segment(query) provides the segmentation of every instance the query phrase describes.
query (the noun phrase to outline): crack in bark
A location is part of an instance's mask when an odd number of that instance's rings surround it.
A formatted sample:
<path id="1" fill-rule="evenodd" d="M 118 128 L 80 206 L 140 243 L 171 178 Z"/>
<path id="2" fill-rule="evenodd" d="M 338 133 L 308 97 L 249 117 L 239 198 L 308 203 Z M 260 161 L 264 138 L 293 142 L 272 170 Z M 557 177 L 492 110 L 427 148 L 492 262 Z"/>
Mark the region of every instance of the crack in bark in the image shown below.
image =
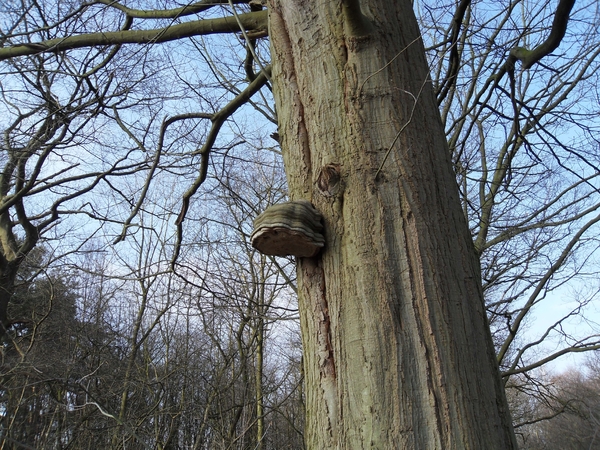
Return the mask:
<path id="1" fill-rule="evenodd" d="M 403 209 L 403 218 L 405 223 L 403 227 L 405 248 L 407 252 L 407 262 L 410 275 L 410 294 L 412 298 L 412 312 L 418 337 L 418 343 L 422 348 L 425 354 L 424 361 L 425 365 L 425 380 L 428 392 L 427 400 L 431 406 L 431 412 L 435 418 L 435 427 L 438 431 L 433 434 L 439 437 L 446 436 L 446 431 L 443 425 L 445 421 L 442 420 L 440 406 L 445 405 L 438 396 L 434 377 L 439 377 L 439 358 L 434 355 L 435 351 L 440 347 L 436 344 L 430 347 L 428 336 L 435 341 L 435 333 L 430 328 L 431 324 L 428 318 L 431 314 L 427 302 L 428 297 L 425 286 L 423 274 L 419 268 L 419 261 L 423 260 L 417 236 L 419 235 L 416 226 L 414 214 L 410 210 L 410 204 Z M 420 351 L 416 347 L 413 351 Z M 443 410 L 447 414 L 447 407 Z M 438 361 L 433 362 L 432 357 Z"/>
<path id="2" fill-rule="evenodd" d="M 305 186 L 310 186 L 310 181 L 312 178 L 312 169 L 311 154 L 305 118 L 303 102 L 301 98 L 296 75 L 295 59 L 292 54 L 292 46 L 286 24 L 279 11 L 272 7 L 270 18 L 270 32 L 272 39 L 278 39 L 284 44 L 279 48 L 285 48 L 285 51 L 279 56 L 283 62 L 282 67 L 289 85 L 289 89 L 292 93 L 292 107 L 296 112 L 296 135 L 302 149 L 302 159 L 306 167 L 307 180 L 305 180 Z"/>
<path id="3" fill-rule="evenodd" d="M 314 325 L 315 329 L 318 352 L 317 356 L 323 396 L 327 411 L 329 429 L 334 442 L 337 438 L 338 410 L 338 396 L 336 378 L 336 367 L 331 335 L 331 327 L 324 272 L 321 261 L 321 257 L 315 258 L 304 258 L 300 260 L 300 268 L 303 272 L 306 289 L 306 298 L 316 298 L 313 308 L 314 312 L 312 316 L 315 321 Z"/>

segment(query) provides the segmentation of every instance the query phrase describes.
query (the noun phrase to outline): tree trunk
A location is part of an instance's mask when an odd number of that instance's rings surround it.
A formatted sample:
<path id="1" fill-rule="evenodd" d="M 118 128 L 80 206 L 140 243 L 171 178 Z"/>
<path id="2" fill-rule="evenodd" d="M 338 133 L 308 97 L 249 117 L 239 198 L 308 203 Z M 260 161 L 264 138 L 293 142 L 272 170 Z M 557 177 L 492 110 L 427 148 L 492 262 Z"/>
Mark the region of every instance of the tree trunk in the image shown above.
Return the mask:
<path id="1" fill-rule="evenodd" d="M 429 80 L 428 69 L 410 1 L 364 0 L 359 0 L 329 1 L 271 0 L 270 19 L 274 87 L 281 139 L 291 199 L 309 199 L 324 216 L 326 247 L 318 257 L 298 259 L 298 278 L 304 354 L 307 410 L 306 442 L 309 449 L 349 448 L 408 449 L 512 449 L 516 445 L 483 304 L 479 265 L 459 202 L 458 192 L 439 114 Z"/>

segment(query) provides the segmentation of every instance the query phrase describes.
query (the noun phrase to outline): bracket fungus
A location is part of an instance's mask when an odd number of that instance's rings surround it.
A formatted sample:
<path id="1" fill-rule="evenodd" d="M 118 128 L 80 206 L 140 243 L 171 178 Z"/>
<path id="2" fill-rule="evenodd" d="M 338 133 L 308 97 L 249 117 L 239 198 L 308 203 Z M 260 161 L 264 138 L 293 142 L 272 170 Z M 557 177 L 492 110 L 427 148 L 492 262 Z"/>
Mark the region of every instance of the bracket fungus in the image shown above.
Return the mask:
<path id="1" fill-rule="evenodd" d="M 326 242 L 322 233 L 323 228 L 321 215 L 308 200 L 298 200 L 272 205 L 256 218 L 254 222 L 254 230 L 251 236 L 251 245 L 260 252 L 267 255 L 282 256 L 293 255 L 297 257 L 312 257 L 317 255 Z"/>

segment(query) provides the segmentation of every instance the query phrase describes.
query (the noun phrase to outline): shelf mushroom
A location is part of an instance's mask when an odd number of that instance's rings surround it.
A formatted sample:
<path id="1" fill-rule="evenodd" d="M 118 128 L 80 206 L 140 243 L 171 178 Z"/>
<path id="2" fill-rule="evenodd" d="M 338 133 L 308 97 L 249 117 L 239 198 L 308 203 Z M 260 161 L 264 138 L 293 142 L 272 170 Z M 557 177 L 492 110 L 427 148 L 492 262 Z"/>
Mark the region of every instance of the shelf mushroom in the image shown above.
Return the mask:
<path id="1" fill-rule="evenodd" d="M 260 252 L 267 255 L 282 256 L 293 255 L 297 257 L 315 257 L 326 243 L 322 233 L 323 228 L 321 215 L 308 200 L 296 200 L 270 206 L 254 220 L 254 230 L 251 236 L 251 245 Z"/>

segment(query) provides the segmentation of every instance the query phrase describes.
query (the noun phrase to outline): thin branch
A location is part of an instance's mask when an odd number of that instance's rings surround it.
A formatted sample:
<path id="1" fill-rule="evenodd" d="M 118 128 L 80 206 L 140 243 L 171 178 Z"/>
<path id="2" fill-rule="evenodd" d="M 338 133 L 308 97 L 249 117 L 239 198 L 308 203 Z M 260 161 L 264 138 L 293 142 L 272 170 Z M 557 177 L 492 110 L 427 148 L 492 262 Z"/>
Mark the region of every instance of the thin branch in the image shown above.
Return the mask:
<path id="1" fill-rule="evenodd" d="M 586 223 L 582 227 L 571 239 L 563 250 L 560 256 L 548 270 L 539 282 L 516 318 L 513 324 L 510 328 L 510 333 L 498 352 L 497 360 L 502 362 L 515 338 L 522 322 L 531 309 L 536 303 L 536 299 L 546 284 L 562 266 L 573 249 L 580 240 L 584 233 L 588 231 L 591 227 L 600 221 L 600 214 Z"/>
<path id="2" fill-rule="evenodd" d="M 219 1 L 217 0 L 204 0 L 186 5 L 179 8 L 160 10 L 145 10 L 129 8 L 113 0 L 96 0 L 97 2 L 114 8 L 122 12 L 131 18 L 150 19 L 169 19 L 183 17 L 205 11 L 215 6 L 227 4 L 228 0 Z M 235 3 L 247 3 L 247 0 L 235 0 Z"/>
<path id="3" fill-rule="evenodd" d="M 376 180 L 378 176 L 391 152 L 395 144 L 405 129 L 409 126 L 412 121 L 413 116 L 419 99 L 427 82 L 429 81 L 429 78 L 427 77 L 422 84 L 416 97 L 411 93 L 407 91 L 403 90 L 402 91 L 411 96 L 414 102 L 408 119 L 404 125 L 399 130 L 394 139 L 390 145 L 374 177 Z"/>
<path id="4" fill-rule="evenodd" d="M 0 48 L 0 61 L 20 56 L 33 55 L 46 52 L 56 53 L 67 50 L 94 46 L 130 44 L 159 43 L 171 41 L 193 36 L 228 33 L 239 31 L 238 19 L 232 16 L 213 19 L 207 19 L 192 21 L 163 28 L 147 30 L 130 30 L 92 33 L 53 39 L 36 43 L 18 44 L 10 47 Z M 267 10 L 238 15 L 240 22 L 246 30 L 267 29 Z"/>
<path id="5" fill-rule="evenodd" d="M 565 35 L 570 13 L 575 3 L 575 0 L 560 0 L 555 14 L 550 34 L 546 40 L 531 51 L 521 47 L 517 47 L 511 50 L 510 55 L 515 59 L 521 61 L 524 69 L 529 69 L 537 62 L 554 51 L 560 44 Z"/>
<path id="6" fill-rule="evenodd" d="M 579 353 L 591 351 L 600 349 L 600 343 L 595 343 L 593 344 L 585 344 L 580 347 L 574 346 L 562 349 L 532 364 L 523 367 L 517 368 L 502 372 L 502 377 L 506 377 L 517 374 L 524 373 L 528 372 L 532 370 L 540 367 L 554 360 L 563 355 L 573 353 Z"/>
<path id="7" fill-rule="evenodd" d="M 190 187 L 184 194 L 182 201 L 182 207 L 179 215 L 176 221 L 177 231 L 177 240 L 175 249 L 171 264 L 174 265 L 180 252 L 180 247 L 183 237 L 183 225 L 189 206 L 190 199 L 191 199 L 205 180 L 208 172 L 208 158 L 220 130 L 225 121 L 234 114 L 237 109 L 243 105 L 269 81 L 267 77 L 271 72 L 271 67 L 267 66 L 246 89 L 239 94 L 228 104 L 211 118 L 213 123 L 206 140 L 203 146 L 196 153 L 201 156 L 201 163 L 199 173 L 196 179 Z"/>
<path id="8" fill-rule="evenodd" d="M 450 53 L 448 61 L 448 68 L 445 76 L 441 83 L 438 82 L 439 88 L 439 93 L 437 97 L 438 105 L 442 103 L 450 90 L 455 86 L 457 77 L 460 67 L 460 58 L 458 40 L 459 35 L 464 17 L 471 2 L 471 0 L 461 0 L 457 8 L 451 24 L 452 30 L 450 38 Z"/>
<path id="9" fill-rule="evenodd" d="M 114 240 L 113 245 L 125 239 L 128 229 L 131 225 L 132 220 L 137 216 L 146 198 L 146 196 L 159 164 L 163 149 L 164 141 L 167 130 L 170 125 L 176 122 L 189 119 L 211 119 L 212 115 L 205 113 L 190 113 L 171 117 L 163 122 L 161 126 L 156 153 L 154 159 L 147 176 L 140 195 L 129 216 L 124 223 L 121 234 Z"/>

